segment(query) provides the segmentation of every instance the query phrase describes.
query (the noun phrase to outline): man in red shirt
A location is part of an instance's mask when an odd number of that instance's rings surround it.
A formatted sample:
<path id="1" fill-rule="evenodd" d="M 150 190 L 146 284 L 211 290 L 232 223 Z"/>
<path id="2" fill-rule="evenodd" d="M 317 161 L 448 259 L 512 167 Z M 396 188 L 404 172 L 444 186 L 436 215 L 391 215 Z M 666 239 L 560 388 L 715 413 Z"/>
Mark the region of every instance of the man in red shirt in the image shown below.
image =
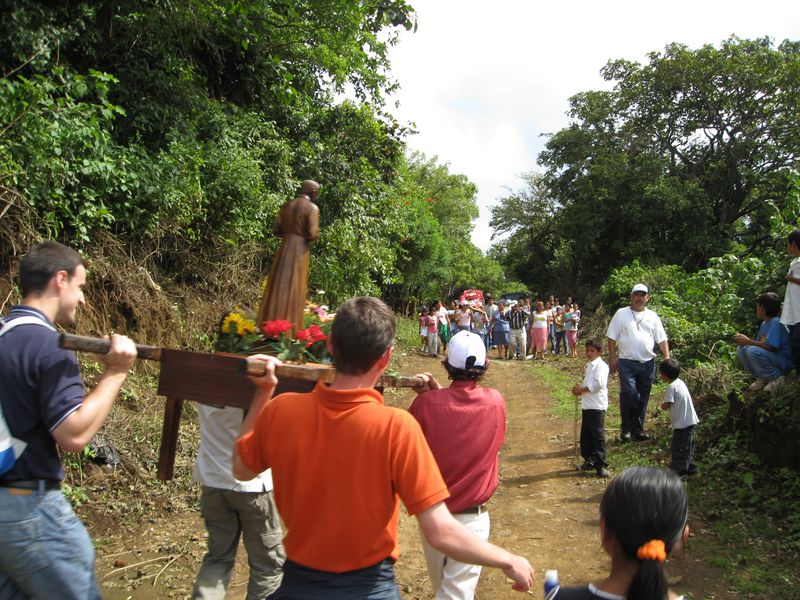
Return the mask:
<path id="1" fill-rule="evenodd" d="M 287 393 L 271 398 L 277 382 L 273 368 L 280 363 L 273 357 L 258 354 L 247 360 L 264 363 L 266 375 L 252 378 L 258 388 L 234 449 L 233 474 L 238 480 L 247 480 L 272 467 L 276 504 L 288 531 L 284 543 L 287 555 L 282 582 L 270 599 L 400 600 L 392 568 L 399 555 L 397 532 L 400 498 L 410 514 L 416 516 L 427 543 L 456 560 L 501 568 L 520 592 L 531 588 L 533 576 L 529 562 L 475 536 L 452 516 L 443 501 L 450 495 L 418 424 L 406 411 L 386 406 L 374 386 L 390 362 L 396 331 L 396 319 L 388 307 L 376 298 L 363 297 L 347 300 L 337 311 L 328 344 L 336 366 L 335 381 L 329 385 L 320 382 L 310 394 Z"/>
<path id="2" fill-rule="evenodd" d="M 426 381 L 425 388 L 414 388 L 418 395 L 409 409 L 421 426 L 450 492 L 446 505 L 455 518 L 482 540 L 488 540 L 490 527 L 489 516 L 485 504 L 492 496 L 498 485 L 498 453 L 505 437 L 505 400 L 497 390 L 481 387 L 478 383 L 485 373 L 487 364 L 485 346 L 479 335 L 462 330 L 451 339 L 444 365 L 452 382 L 449 388 L 441 388 L 438 382 L 428 373 L 420 374 Z M 472 600 L 481 572 L 481 566 L 455 560 L 428 543 L 423 536 L 423 544 L 430 578 L 437 600 Z"/>

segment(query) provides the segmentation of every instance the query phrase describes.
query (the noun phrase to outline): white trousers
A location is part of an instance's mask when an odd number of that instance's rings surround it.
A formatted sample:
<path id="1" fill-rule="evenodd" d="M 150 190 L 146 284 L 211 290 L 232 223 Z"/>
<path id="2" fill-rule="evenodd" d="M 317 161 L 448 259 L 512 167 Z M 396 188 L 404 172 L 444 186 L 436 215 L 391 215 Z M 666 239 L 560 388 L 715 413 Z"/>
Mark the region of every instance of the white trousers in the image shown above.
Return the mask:
<path id="1" fill-rule="evenodd" d="M 435 600 L 473 600 L 476 587 L 478 583 L 482 567 L 453 560 L 431 546 L 422 535 L 422 543 L 427 565 L 428 572 L 435 594 Z M 455 514 L 454 517 L 482 540 L 488 541 L 490 529 L 490 521 L 488 511 L 481 514 Z"/>
<path id="2" fill-rule="evenodd" d="M 511 359 L 514 355 L 517 348 L 523 358 L 525 358 L 526 352 L 526 334 L 525 329 L 511 329 L 510 332 L 509 357 Z"/>
<path id="3" fill-rule="evenodd" d="M 435 356 L 438 352 L 438 332 L 429 333 L 427 335 L 426 351 L 430 354 Z"/>

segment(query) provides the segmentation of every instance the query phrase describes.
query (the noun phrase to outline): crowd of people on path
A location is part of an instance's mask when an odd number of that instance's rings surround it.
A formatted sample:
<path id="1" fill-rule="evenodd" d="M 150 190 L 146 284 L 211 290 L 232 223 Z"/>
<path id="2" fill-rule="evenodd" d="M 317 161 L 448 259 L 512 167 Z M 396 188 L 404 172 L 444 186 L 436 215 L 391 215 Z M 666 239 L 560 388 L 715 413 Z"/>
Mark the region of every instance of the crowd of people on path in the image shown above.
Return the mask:
<path id="1" fill-rule="evenodd" d="M 488 298 L 485 307 L 451 306 L 449 311 L 438 301 L 419 316 L 426 351 L 436 354 L 441 340 L 450 384 L 445 388 L 429 373 L 420 373 L 415 400 L 408 411 L 387 406 L 375 385 L 391 361 L 397 326 L 395 314 L 377 298 L 357 297 L 340 305 L 328 342 L 336 367 L 333 383 L 318 382 L 311 392 L 275 394 L 279 359 L 261 354 L 248 357 L 264 374 L 248 376 L 257 389 L 250 409 L 221 412 L 212 407 L 200 411 L 201 443 L 194 476 L 202 485 L 201 511 L 209 534 L 208 549 L 192 592 L 195 598 L 223 598 L 228 586 L 240 537 L 244 538 L 250 569 L 247 597 L 281 600 L 400 600 L 393 567 L 399 557 L 398 526 L 400 501 L 419 524 L 433 593 L 437 599 L 473 599 L 482 567 L 500 568 L 518 592 L 529 591 L 535 576 L 529 560 L 489 542 L 490 521 L 487 503 L 498 488 L 498 453 L 505 436 L 505 401 L 499 391 L 481 386 L 492 346 L 500 359 L 543 358 L 549 339 L 551 352 L 575 355 L 580 309 L 572 301 L 522 302 L 509 308 Z M 21 300 L 0 323 L 0 560 L 0 598 L 102 598 L 95 574 L 95 551 L 87 531 L 61 490 L 64 469 L 59 449 L 80 453 L 103 424 L 138 353 L 126 336 L 112 335 L 102 374 L 93 390 L 86 394 L 75 354 L 59 347 L 56 325 L 71 326 L 85 301 L 86 265 L 77 252 L 54 241 L 35 245 L 20 262 Z M 621 442 L 646 441 L 645 418 L 656 371 L 668 385 L 661 407 L 670 411 L 673 429 L 671 469 L 629 467 L 609 482 L 599 506 L 601 545 L 612 561 L 608 576 L 581 587 L 556 589 L 553 599 L 679 600 L 668 587 L 663 562 L 688 539 L 688 497 L 682 479 L 695 474 L 694 429 L 698 419 L 658 314 L 647 308 L 649 289 L 639 282 L 631 290 L 630 305 L 616 311 L 607 329 L 608 363 L 602 360 L 603 341 L 585 340 L 587 362 L 582 383 L 571 388 L 582 404 L 581 447 L 585 469 L 607 477 L 604 418 L 608 405 L 608 377 L 616 372 L 620 378 Z M 800 371 L 800 230 L 787 240 L 792 260 L 784 304 L 770 291 L 758 297 L 756 312 L 763 323 L 756 338 L 736 334 L 742 365 L 757 377 L 750 389 L 776 391 L 792 365 Z M 656 370 L 656 348 L 663 354 Z"/>
<path id="2" fill-rule="evenodd" d="M 547 354 L 578 357 L 578 331 L 581 315 L 580 305 L 569 296 L 563 305 L 551 294 L 547 300 L 532 300 L 527 295 L 516 301 L 508 301 L 502 298 L 496 303 L 491 294 L 487 294 L 484 301 L 452 300 L 448 309 L 440 300 L 434 300 L 430 306 L 422 306 L 419 314 L 420 350 L 432 356 L 445 354 L 448 341 L 458 331 L 470 331 L 479 335 L 487 350 L 496 348 L 498 360 L 544 360 Z"/>

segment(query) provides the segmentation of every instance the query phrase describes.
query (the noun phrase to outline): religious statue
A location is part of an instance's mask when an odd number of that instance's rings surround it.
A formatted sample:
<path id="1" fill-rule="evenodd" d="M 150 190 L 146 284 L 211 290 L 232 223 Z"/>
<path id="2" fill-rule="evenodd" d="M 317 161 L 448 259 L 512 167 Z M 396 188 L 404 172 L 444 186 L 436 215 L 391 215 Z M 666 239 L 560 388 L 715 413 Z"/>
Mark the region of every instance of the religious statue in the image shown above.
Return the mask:
<path id="1" fill-rule="evenodd" d="M 303 327 L 303 320 L 307 291 L 309 244 L 319 237 L 319 223 L 318 208 L 315 203 L 320 186 L 316 181 L 304 180 L 295 198 L 283 205 L 273 226 L 273 233 L 282 237 L 282 242 L 272 264 L 264 297 L 258 315 L 258 323 L 262 325 L 265 321 L 284 320 L 292 322 L 292 334 Z"/>

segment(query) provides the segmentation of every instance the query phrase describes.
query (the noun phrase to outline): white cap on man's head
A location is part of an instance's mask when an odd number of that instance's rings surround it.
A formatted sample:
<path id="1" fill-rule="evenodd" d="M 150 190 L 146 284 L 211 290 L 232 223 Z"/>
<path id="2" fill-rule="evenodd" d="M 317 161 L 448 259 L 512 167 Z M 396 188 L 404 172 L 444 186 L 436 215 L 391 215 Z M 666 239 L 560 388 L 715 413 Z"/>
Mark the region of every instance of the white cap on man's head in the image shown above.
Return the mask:
<path id="1" fill-rule="evenodd" d="M 481 337 L 474 333 L 466 331 L 460 331 L 449 340 L 447 347 L 447 361 L 449 365 L 455 368 L 465 370 L 474 367 L 486 367 L 486 351 L 484 343 Z"/>
<path id="2" fill-rule="evenodd" d="M 631 293 L 632 294 L 639 292 L 644 292 L 645 294 L 649 293 L 647 286 L 641 283 L 638 283 L 633 286 Z"/>

